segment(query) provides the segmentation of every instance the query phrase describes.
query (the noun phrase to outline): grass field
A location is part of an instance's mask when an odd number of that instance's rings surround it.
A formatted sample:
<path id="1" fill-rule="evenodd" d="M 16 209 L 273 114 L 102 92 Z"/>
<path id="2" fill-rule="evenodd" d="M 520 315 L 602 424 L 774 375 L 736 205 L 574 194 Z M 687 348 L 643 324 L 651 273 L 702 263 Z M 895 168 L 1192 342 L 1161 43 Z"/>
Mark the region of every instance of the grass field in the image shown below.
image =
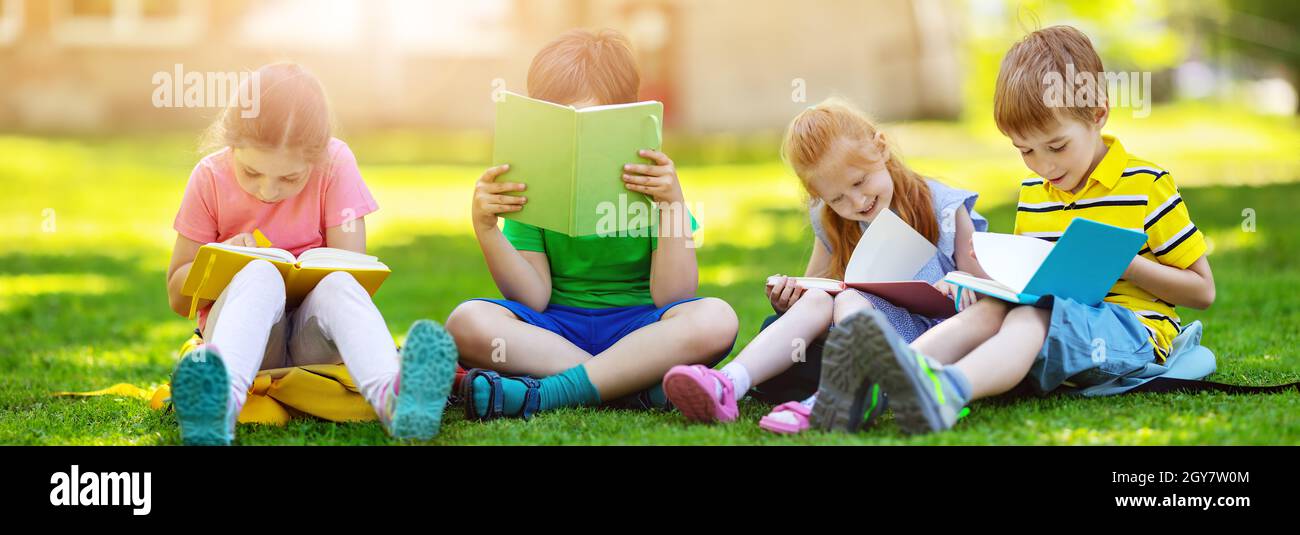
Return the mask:
<path id="1" fill-rule="evenodd" d="M 0 136 L 0 179 L 5 184 L 0 209 L 0 444 L 176 444 L 178 436 L 173 415 L 151 411 L 140 400 L 106 397 L 86 399 L 52 398 L 51 391 L 98 389 L 121 381 L 149 387 L 166 381 L 179 346 L 193 326 L 167 309 L 163 275 L 173 234 L 170 224 L 194 156 L 187 137 L 74 139 Z M 981 402 L 951 433 L 905 438 L 889 419 L 873 432 L 853 435 L 811 433 L 793 438 L 770 436 L 755 426 L 767 406 L 744 400 L 740 423 L 724 426 L 691 426 L 675 413 L 580 409 L 555 411 L 528 421 L 466 422 L 453 410 L 438 444 L 1300 444 L 1300 393 L 1255 396 L 1147 394 L 1100 399 L 1049 397 Z M 1125 137 L 1126 146 L 1189 177 L 1182 191 L 1196 222 L 1209 236 L 1219 300 L 1207 312 L 1183 310 L 1185 321 L 1199 319 L 1206 325 L 1204 343 L 1219 355 L 1219 371 L 1211 379 L 1245 385 L 1300 381 L 1300 262 L 1300 224 L 1292 215 L 1300 198 L 1293 122 L 1262 127 L 1266 138 L 1274 128 L 1289 136 L 1251 168 L 1236 168 L 1204 152 L 1162 143 L 1154 152 Z M 468 227 L 468 191 L 478 168 L 373 159 L 358 149 L 362 170 L 382 209 L 369 220 L 371 250 L 395 270 L 376 300 L 397 336 L 416 318 L 444 319 L 458 302 L 474 296 L 497 295 Z M 803 272 L 811 239 L 796 183 L 777 162 L 724 165 L 684 165 L 680 171 L 688 197 L 705 230 L 700 251 L 701 294 L 723 298 L 735 307 L 741 319 L 740 348 L 751 338 L 770 309 L 760 285 L 767 274 Z M 1021 170 L 1013 153 L 1000 148 L 950 155 L 911 150 L 913 166 L 982 193 L 980 208 L 998 231 L 1009 231 L 1014 214 L 1010 204 Z M 284 427 L 240 426 L 239 444 L 391 444 L 378 424 L 340 424 L 300 419 Z M 904 149 L 915 138 L 964 138 L 957 127 L 914 125 L 900 128 Z M 1211 158 L 1180 172 L 1179 163 L 1159 159 L 1153 152 Z M 1253 233 L 1243 228 L 1244 210 L 1256 217 Z M 994 144 L 975 135 L 974 147 Z"/>

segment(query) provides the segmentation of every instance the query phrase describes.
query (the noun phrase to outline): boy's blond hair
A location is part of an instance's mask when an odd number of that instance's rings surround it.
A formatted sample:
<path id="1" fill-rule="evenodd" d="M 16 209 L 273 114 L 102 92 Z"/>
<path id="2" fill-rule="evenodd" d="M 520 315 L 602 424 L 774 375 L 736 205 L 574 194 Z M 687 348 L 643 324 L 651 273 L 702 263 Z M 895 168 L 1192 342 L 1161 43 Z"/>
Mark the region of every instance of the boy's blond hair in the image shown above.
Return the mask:
<path id="1" fill-rule="evenodd" d="M 1093 122 L 1095 110 L 1107 108 L 1106 83 L 1098 83 L 1096 76 L 1104 71 L 1102 62 L 1088 37 L 1074 27 L 1061 25 L 1048 27 L 1031 33 L 1011 47 L 1003 60 L 996 82 L 994 100 L 994 117 L 999 130 L 1006 135 L 1043 132 L 1063 118 L 1075 119 L 1088 123 Z M 1084 85 L 1090 85 L 1098 100 L 1081 105 L 1053 107 L 1046 102 L 1049 88 L 1048 76 L 1054 76 L 1064 83 L 1062 89 L 1072 94 Z M 1074 79 L 1070 73 L 1091 73 L 1080 80 Z"/>
<path id="2" fill-rule="evenodd" d="M 533 59 L 527 75 L 527 89 L 530 97 L 557 103 L 573 103 L 591 99 L 601 104 L 615 104 L 637 102 L 640 82 L 636 59 L 629 40 L 619 32 L 608 28 L 596 31 L 577 29 L 566 32 L 540 50 Z"/>

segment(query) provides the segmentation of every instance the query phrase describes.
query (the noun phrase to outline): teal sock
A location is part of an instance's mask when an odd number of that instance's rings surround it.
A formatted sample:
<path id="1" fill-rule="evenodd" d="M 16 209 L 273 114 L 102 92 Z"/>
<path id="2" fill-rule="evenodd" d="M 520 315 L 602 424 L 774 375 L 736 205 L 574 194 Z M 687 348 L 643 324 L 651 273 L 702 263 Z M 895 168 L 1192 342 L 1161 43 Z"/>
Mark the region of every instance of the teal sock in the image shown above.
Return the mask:
<path id="1" fill-rule="evenodd" d="M 559 407 L 596 405 L 600 403 L 599 393 L 589 380 L 584 366 L 579 365 L 558 374 L 541 379 L 539 388 L 540 402 L 539 410 L 547 410 Z M 517 415 L 522 411 L 527 388 L 523 382 L 509 377 L 502 377 L 501 384 L 503 403 L 503 414 L 510 416 Z M 474 400 L 476 413 L 481 415 L 487 412 L 490 391 L 488 379 L 481 376 L 474 379 Z"/>
<path id="2" fill-rule="evenodd" d="M 583 365 L 578 365 L 559 374 L 542 379 L 540 391 L 540 410 L 547 410 L 559 407 L 578 406 L 592 406 L 600 404 L 599 392 L 590 381 Z"/>
<path id="3" fill-rule="evenodd" d="M 658 383 L 646 391 L 648 399 L 653 407 L 659 409 L 667 408 L 668 400 L 662 386 L 662 383 Z"/>

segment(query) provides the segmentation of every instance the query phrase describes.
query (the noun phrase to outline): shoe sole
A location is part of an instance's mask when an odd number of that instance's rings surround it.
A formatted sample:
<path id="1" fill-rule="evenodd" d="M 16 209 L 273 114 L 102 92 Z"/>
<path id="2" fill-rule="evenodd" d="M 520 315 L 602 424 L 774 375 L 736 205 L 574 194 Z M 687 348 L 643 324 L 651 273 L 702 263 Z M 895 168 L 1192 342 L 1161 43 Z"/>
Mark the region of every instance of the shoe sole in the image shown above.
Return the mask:
<path id="1" fill-rule="evenodd" d="M 171 396 L 180 429 L 182 443 L 186 445 L 229 445 L 232 438 L 227 427 L 227 414 L 230 391 L 228 374 L 223 361 L 216 352 L 203 348 L 199 348 L 186 353 L 176 367 L 171 380 Z"/>
<path id="2" fill-rule="evenodd" d="M 878 311 L 872 310 L 857 314 L 847 320 L 853 323 L 855 332 L 860 332 L 867 371 L 880 385 L 883 391 L 888 393 L 890 407 L 894 410 L 895 419 L 903 433 L 911 435 L 938 431 L 946 428 L 933 405 L 922 400 L 925 388 L 933 388 L 931 384 L 918 382 L 915 363 L 903 360 L 917 358 L 909 351 L 902 351 L 894 344 L 902 344 L 902 339 L 888 335 L 882 326 L 888 322 Z"/>
<path id="3" fill-rule="evenodd" d="M 710 423 L 721 421 L 714 411 L 715 403 L 710 392 L 706 392 L 702 386 L 693 379 L 682 374 L 672 374 L 665 379 L 663 385 L 666 396 L 688 421 Z"/>
<path id="4" fill-rule="evenodd" d="M 810 426 L 821 430 L 853 432 L 862 427 L 870 386 L 866 381 L 871 376 L 859 349 L 868 341 L 863 330 L 855 322 L 847 321 L 831 331 L 824 346 L 817 398 L 810 415 Z"/>
<path id="5" fill-rule="evenodd" d="M 439 433 L 443 415 L 454 380 L 458 353 L 452 336 L 438 324 L 429 320 L 417 320 L 410 329 L 401 352 L 401 371 L 398 403 L 392 419 L 390 431 L 395 438 L 403 439 L 430 440 Z"/>

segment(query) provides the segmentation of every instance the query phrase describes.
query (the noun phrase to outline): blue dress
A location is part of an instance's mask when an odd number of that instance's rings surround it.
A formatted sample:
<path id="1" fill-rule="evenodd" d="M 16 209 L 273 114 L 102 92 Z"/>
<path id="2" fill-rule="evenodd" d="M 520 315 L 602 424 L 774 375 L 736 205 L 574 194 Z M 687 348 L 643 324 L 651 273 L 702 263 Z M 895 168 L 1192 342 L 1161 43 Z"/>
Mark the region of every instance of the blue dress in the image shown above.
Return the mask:
<path id="1" fill-rule="evenodd" d="M 944 221 L 953 219 L 957 210 L 963 209 L 968 212 L 973 223 L 975 231 L 987 231 L 988 221 L 973 209 L 979 194 L 950 187 L 931 179 L 927 179 L 936 219 L 940 228 L 936 254 L 912 279 L 932 283 L 937 282 L 950 272 L 957 270 L 955 254 L 956 224 L 944 225 Z M 870 293 L 858 291 L 877 309 L 886 315 L 893 327 L 910 343 L 941 320 L 910 312 Z M 826 248 L 834 253 L 833 247 L 828 241 L 821 223 L 823 204 L 819 199 L 810 205 L 809 213 L 813 232 Z M 860 222 L 861 227 L 865 231 L 869 223 Z"/>

